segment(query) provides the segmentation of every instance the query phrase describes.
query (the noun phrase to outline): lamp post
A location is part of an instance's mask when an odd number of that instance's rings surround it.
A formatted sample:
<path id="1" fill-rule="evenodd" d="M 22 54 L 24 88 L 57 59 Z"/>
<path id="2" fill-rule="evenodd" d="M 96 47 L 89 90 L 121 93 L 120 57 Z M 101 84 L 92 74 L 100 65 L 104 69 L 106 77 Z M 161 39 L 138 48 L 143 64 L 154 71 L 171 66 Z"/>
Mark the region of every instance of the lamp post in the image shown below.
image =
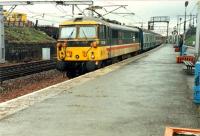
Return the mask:
<path id="1" fill-rule="evenodd" d="M 184 38 L 185 40 L 186 28 L 186 9 L 189 3 L 188 1 L 185 1 L 185 13 L 184 26 Z"/>
<path id="2" fill-rule="evenodd" d="M 181 33 L 181 24 L 182 18 L 179 18 L 180 22 L 179 31 L 179 36 Z"/>

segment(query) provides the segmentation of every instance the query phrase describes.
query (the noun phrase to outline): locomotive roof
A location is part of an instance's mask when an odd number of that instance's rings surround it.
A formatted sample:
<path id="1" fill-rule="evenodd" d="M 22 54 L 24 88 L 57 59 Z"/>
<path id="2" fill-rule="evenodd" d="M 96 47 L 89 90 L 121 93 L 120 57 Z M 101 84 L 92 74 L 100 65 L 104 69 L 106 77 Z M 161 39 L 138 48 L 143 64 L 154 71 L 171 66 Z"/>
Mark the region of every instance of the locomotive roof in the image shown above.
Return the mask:
<path id="1" fill-rule="evenodd" d="M 74 25 L 78 24 L 76 25 L 82 24 L 87 25 L 87 24 L 91 25 L 94 24 L 92 25 L 98 24 L 102 24 L 110 27 L 114 29 L 120 29 L 132 31 L 137 31 L 138 33 L 139 29 L 136 27 L 130 27 L 123 25 L 118 24 L 110 22 L 108 22 L 105 20 L 97 18 L 91 17 L 78 17 L 76 18 L 72 18 L 63 22 L 60 24 L 61 26 L 70 25 Z"/>

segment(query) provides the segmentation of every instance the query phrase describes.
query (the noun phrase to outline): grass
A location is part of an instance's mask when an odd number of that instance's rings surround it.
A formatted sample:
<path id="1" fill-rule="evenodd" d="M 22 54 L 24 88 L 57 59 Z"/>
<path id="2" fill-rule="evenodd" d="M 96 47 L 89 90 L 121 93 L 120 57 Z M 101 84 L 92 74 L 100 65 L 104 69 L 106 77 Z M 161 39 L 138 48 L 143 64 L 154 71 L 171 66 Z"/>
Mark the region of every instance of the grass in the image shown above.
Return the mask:
<path id="1" fill-rule="evenodd" d="M 193 45 L 193 41 L 197 40 L 196 39 L 196 35 L 191 35 L 193 36 L 186 37 L 186 42 L 185 40 L 186 44 L 186 45 L 191 46 L 195 46 Z"/>
<path id="2" fill-rule="evenodd" d="M 5 36 L 6 40 L 10 43 L 27 43 L 25 44 L 32 43 L 30 44 L 35 43 L 51 43 L 56 41 L 43 32 L 35 29 L 34 28 L 24 27 L 5 27 Z"/>

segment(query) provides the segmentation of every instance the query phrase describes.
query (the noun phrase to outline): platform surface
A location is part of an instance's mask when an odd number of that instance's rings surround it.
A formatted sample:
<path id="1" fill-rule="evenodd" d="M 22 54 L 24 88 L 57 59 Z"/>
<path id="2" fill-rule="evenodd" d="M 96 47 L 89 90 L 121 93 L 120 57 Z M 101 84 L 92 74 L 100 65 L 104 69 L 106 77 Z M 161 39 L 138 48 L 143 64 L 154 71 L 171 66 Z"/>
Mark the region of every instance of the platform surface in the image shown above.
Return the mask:
<path id="1" fill-rule="evenodd" d="M 117 70 L 89 81 L 83 84 L 70 89 L 63 93 L 43 101 L 17 113 L 0 120 L 0 136 L 163 136 L 165 127 L 168 126 L 190 128 L 199 128 L 200 126 L 199 120 L 195 105 L 192 102 L 192 91 L 187 82 L 187 77 L 183 72 L 181 64 L 176 64 L 176 54 L 171 45 L 166 45 L 156 51 L 145 57 L 129 64 Z"/>

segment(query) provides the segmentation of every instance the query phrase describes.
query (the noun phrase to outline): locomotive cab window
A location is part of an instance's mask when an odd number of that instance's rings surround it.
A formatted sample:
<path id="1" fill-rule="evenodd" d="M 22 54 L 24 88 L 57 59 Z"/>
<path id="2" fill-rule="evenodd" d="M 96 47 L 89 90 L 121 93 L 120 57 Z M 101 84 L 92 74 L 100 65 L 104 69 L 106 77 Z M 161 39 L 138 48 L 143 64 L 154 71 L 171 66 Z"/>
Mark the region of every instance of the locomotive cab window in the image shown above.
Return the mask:
<path id="1" fill-rule="evenodd" d="M 62 39 L 67 38 L 71 39 L 69 38 L 76 38 L 77 28 L 74 26 L 65 26 L 67 27 L 62 27 L 60 30 L 60 38 Z"/>
<path id="2" fill-rule="evenodd" d="M 96 38 L 97 36 L 97 27 L 95 26 L 80 26 L 79 31 L 79 38 L 87 38 L 85 39 L 90 38 Z"/>

